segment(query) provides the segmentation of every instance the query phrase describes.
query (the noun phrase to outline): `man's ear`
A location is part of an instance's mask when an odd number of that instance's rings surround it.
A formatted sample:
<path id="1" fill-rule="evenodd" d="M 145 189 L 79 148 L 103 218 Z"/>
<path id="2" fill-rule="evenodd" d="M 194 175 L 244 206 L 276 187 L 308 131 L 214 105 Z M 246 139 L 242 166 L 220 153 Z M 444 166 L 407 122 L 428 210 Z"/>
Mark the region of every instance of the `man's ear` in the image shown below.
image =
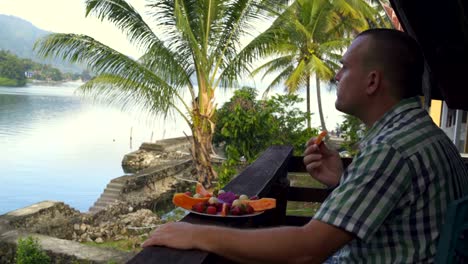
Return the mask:
<path id="1" fill-rule="evenodd" d="M 370 72 L 369 73 L 367 76 L 367 86 L 366 91 L 367 95 L 372 95 L 376 93 L 381 84 L 381 73 L 378 71 L 375 70 Z"/>

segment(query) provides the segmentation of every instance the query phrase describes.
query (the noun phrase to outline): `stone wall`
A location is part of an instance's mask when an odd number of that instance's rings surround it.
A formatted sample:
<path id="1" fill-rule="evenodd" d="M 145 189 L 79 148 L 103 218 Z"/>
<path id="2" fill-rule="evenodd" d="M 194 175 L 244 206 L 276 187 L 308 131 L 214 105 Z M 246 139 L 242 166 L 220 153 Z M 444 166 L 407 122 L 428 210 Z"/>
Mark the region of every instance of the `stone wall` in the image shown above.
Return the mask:
<path id="1" fill-rule="evenodd" d="M 62 202 L 54 201 L 42 201 L 44 202 L 37 203 L 25 208 L 22 208 L 8 213 L 3 217 L 8 220 L 9 224 L 15 228 L 22 230 L 27 230 L 33 233 L 37 233 L 64 239 L 71 239 L 73 232 L 73 224 L 80 221 L 80 212 L 70 207 Z"/>
<path id="2" fill-rule="evenodd" d="M 19 238 L 24 238 L 28 236 L 31 236 L 37 239 L 42 248 L 51 259 L 51 263 L 59 263 L 66 264 L 71 263 L 78 264 L 82 263 L 91 264 L 106 264 L 110 262 L 119 263 L 125 263 L 135 255 L 133 254 L 110 249 L 98 248 L 84 245 L 67 240 L 24 232 L 16 230 L 11 230 L 0 234 L 0 263 L 15 263 L 15 256 L 17 248 L 17 242 Z"/>
<path id="3" fill-rule="evenodd" d="M 69 240 L 74 237 L 74 228 L 82 219 L 82 215 L 77 211 L 62 202 L 50 201 L 44 201 L 27 207 L 16 210 L 0 216 L 0 263 L 14 263 L 18 239 L 30 236 L 37 238 L 41 246 L 51 258 L 52 263 L 107 263 L 111 261 L 118 263 L 124 263 L 133 256 L 133 254 L 115 250 L 98 248 L 84 245 Z"/>

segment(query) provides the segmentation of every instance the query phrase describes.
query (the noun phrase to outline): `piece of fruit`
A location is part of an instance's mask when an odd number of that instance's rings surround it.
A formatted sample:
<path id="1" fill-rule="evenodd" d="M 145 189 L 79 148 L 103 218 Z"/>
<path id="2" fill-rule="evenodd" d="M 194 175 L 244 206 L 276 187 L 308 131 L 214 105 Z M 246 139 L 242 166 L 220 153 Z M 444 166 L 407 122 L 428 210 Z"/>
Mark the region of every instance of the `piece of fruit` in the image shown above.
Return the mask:
<path id="1" fill-rule="evenodd" d="M 207 215 L 208 214 L 212 214 L 213 215 L 217 214 L 217 208 L 214 206 L 208 206 L 206 210 Z"/>
<path id="2" fill-rule="evenodd" d="M 237 199 L 232 202 L 232 206 L 240 206 L 242 204 L 241 200 Z"/>
<path id="3" fill-rule="evenodd" d="M 191 197 L 192 195 L 193 194 L 189 191 L 188 191 L 184 193 L 186 194 L 186 195 Z"/>
<path id="4" fill-rule="evenodd" d="M 246 206 L 246 213 L 249 214 L 253 214 L 255 212 L 253 208 L 253 207 L 248 204 Z"/>
<path id="5" fill-rule="evenodd" d="M 247 195 L 243 194 L 239 196 L 239 200 L 249 200 L 249 197 Z"/>
<path id="6" fill-rule="evenodd" d="M 272 198 L 260 198 L 262 199 L 254 200 L 247 200 L 241 201 L 251 206 L 255 212 L 264 211 L 270 209 L 272 209 L 276 207 L 276 199 Z"/>
<path id="7" fill-rule="evenodd" d="M 206 209 L 207 211 L 207 206 L 205 202 L 200 202 L 198 203 L 194 205 L 193 205 L 191 209 L 194 211 L 201 213 L 205 212 Z"/>
<path id="8" fill-rule="evenodd" d="M 241 215 L 242 213 L 241 207 L 239 206 L 232 206 L 230 209 L 230 213 L 233 215 Z"/>
<path id="9" fill-rule="evenodd" d="M 224 216 L 228 215 L 229 211 L 230 211 L 230 207 L 228 203 L 224 203 L 222 204 L 221 215 Z"/>
<path id="10" fill-rule="evenodd" d="M 188 210 L 191 210 L 193 206 L 194 205 L 198 203 L 202 202 L 206 203 L 208 201 L 209 197 L 198 198 L 194 197 L 187 196 L 185 193 L 175 193 L 173 197 L 173 204 L 177 206 L 181 207 Z"/>
<path id="11" fill-rule="evenodd" d="M 223 190 L 219 190 L 218 193 L 218 195 L 226 192 Z"/>
<path id="12" fill-rule="evenodd" d="M 225 192 L 218 194 L 218 200 L 220 200 L 227 203 L 231 204 L 236 198 L 235 199 L 235 194 L 233 192 L 227 191 L 229 192 Z"/>
<path id="13" fill-rule="evenodd" d="M 323 130 L 325 131 L 323 131 L 319 134 L 315 140 L 315 142 L 313 142 L 317 145 L 320 145 L 325 137 L 326 137 L 327 133 L 327 131 Z"/>
<path id="14" fill-rule="evenodd" d="M 219 202 L 217 198 L 215 197 L 210 197 L 208 201 L 208 202 L 211 206 L 213 204 L 217 204 Z"/>
<path id="15" fill-rule="evenodd" d="M 197 193 L 192 196 L 195 198 L 201 198 L 206 197 L 198 193 Z M 208 196 L 207 198 L 209 198 Z"/>
<path id="16" fill-rule="evenodd" d="M 196 193 L 202 195 L 204 197 L 211 197 L 212 195 L 211 193 L 207 191 L 201 183 L 197 182 L 196 187 Z"/>

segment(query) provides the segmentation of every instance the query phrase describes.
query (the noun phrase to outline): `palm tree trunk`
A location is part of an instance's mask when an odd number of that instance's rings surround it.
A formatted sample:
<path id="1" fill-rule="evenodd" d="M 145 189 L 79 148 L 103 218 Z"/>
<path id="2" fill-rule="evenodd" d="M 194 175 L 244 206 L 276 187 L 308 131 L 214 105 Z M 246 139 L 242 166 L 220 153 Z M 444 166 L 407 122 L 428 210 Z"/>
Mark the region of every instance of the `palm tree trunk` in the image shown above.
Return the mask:
<path id="1" fill-rule="evenodd" d="M 316 79 L 317 97 L 317 101 L 319 112 L 320 120 L 322 129 L 321 127 L 321 129 L 327 131 L 327 130 L 324 119 L 322 107 L 321 101 L 321 97 L 320 82 L 319 78 L 316 75 Z"/>
<path id="2" fill-rule="evenodd" d="M 306 78 L 306 93 L 307 111 L 307 128 L 310 129 L 311 127 L 311 118 L 310 101 L 310 75 L 308 74 Z"/>
<path id="3" fill-rule="evenodd" d="M 210 188 L 212 185 L 212 181 L 217 178 L 217 174 L 213 168 L 211 161 L 212 145 L 212 141 L 214 130 L 215 129 L 211 127 L 214 125 L 206 116 L 201 115 L 197 108 L 196 110 L 193 111 L 193 122 L 192 129 L 193 141 L 191 145 L 191 152 L 194 164 L 196 169 L 198 182 L 202 183 L 205 188 Z"/>

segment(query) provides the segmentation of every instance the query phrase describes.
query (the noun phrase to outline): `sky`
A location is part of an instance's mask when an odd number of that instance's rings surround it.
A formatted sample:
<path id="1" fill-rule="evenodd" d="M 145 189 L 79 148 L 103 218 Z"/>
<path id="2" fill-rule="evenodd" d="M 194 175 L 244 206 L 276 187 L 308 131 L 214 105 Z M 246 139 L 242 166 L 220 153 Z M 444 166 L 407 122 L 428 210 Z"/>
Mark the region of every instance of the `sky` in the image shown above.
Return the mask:
<path id="1" fill-rule="evenodd" d="M 108 46 L 134 58 L 138 58 L 141 53 L 127 41 L 126 37 L 112 24 L 105 21 L 101 21 L 93 16 L 85 17 L 85 0 L 0 0 L 0 14 L 11 15 L 27 20 L 40 29 L 57 33 L 71 33 L 84 34 L 92 37 Z M 326 122 L 329 130 L 334 129 L 337 123 L 341 123 L 342 119 L 342 113 L 338 112 L 334 107 L 335 92 L 327 90 L 326 86 L 324 83 L 322 95 L 323 105 L 326 118 Z M 151 20 L 146 14 L 145 0 L 127 0 L 143 17 L 146 22 L 150 24 Z M 312 111 L 316 113 L 313 117 L 312 126 L 319 126 L 318 113 L 315 96 L 313 96 L 311 102 Z M 259 78 L 251 82 L 258 87 L 264 85 Z M 268 25 L 261 25 L 258 30 L 261 31 Z M 279 88 L 276 92 L 283 92 Z M 300 108 L 305 109 L 305 104 Z"/>
<path id="2" fill-rule="evenodd" d="M 130 45 L 123 34 L 114 26 L 106 21 L 101 22 L 100 20 L 91 15 L 85 18 L 85 0 L 0 0 L 0 14 L 11 15 L 19 17 L 30 22 L 37 27 L 43 30 L 59 33 L 71 33 L 84 34 L 92 37 L 121 52 L 131 56 L 136 57 L 140 54 L 134 47 Z M 129 0 L 128 2 L 144 16 L 145 7 L 145 0 Z"/>

